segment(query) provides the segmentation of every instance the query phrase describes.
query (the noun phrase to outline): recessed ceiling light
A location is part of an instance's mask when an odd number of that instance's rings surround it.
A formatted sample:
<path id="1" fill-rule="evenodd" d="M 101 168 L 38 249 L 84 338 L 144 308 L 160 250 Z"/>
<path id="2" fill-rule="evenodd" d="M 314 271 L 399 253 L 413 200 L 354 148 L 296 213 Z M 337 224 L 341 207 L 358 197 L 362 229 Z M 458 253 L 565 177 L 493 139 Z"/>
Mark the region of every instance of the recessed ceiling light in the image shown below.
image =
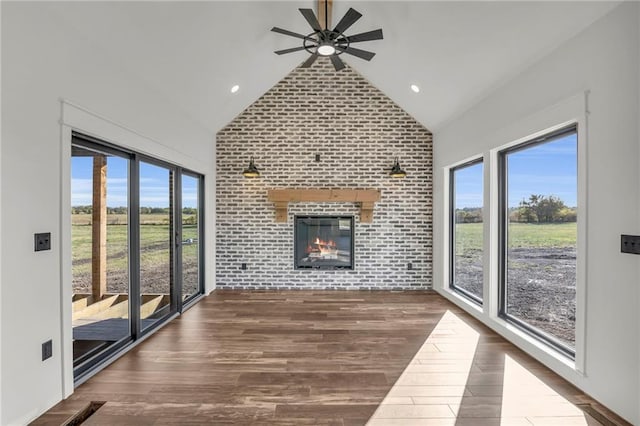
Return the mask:
<path id="1" fill-rule="evenodd" d="M 234 85 L 231 89 L 231 93 L 236 93 L 239 89 L 239 85 Z"/>
<path id="2" fill-rule="evenodd" d="M 410 87 L 413 92 L 418 93 L 420 92 L 420 88 L 416 85 L 414 84 L 413 83 Z"/>

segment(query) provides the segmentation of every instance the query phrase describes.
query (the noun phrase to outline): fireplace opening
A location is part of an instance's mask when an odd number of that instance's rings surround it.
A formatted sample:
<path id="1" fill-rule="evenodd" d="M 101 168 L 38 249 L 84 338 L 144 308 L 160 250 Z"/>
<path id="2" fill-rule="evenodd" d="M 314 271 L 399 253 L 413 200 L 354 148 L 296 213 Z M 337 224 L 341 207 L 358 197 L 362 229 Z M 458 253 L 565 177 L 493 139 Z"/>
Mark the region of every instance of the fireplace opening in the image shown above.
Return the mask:
<path id="1" fill-rule="evenodd" d="M 294 223 L 294 269 L 354 269 L 354 216 L 296 216 Z"/>

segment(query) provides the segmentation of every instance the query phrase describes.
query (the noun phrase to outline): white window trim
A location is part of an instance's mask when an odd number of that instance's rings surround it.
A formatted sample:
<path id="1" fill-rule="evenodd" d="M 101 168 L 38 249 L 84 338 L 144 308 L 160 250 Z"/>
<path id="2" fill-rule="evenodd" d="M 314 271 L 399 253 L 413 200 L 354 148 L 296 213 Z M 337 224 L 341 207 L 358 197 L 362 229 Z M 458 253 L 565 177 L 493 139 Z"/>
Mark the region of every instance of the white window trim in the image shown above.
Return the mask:
<path id="1" fill-rule="evenodd" d="M 444 198 L 442 205 L 444 221 L 441 225 L 443 234 L 443 254 L 442 259 L 443 281 L 433 286 L 438 292 L 566 379 L 575 384 L 583 377 L 587 376 L 586 365 L 586 331 L 587 285 L 586 264 L 588 245 L 587 239 L 588 203 L 587 195 L 588 181 L 587 177 L 588 141 L 588 91 L 585 91 L 488 135 L 482 137 L 479 146 L 492 146 L 492 148 L 444 167 L 440 171 Z M 498 274 L 499 247 L 498 234 L 499 219 L 498 180 L 498 159 L 500 151 L 562 128 L 577 123 L 578 143 L 578 242 L 577 240 L 575 359 L 571 360 L 545 343 L 514 326 L 498 316 L 499 285 Z M 476 158 L 483 158 L 484 172 L 484 204 L 483 209 L 484 237 L 483 270 L 484 274 L 483 305 L 479 306 L 449 288 L 451 255 L 450 250 L 450 170 L 457 166 Z"/>

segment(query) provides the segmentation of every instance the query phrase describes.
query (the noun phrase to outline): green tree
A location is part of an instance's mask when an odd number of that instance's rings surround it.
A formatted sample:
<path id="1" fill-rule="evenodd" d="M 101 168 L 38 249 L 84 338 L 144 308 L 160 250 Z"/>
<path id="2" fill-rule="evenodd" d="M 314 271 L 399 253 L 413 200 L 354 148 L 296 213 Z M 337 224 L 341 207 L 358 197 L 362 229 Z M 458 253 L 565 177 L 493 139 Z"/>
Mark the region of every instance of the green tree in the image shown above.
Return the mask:
<path id="1" fill-rule="evenodd" d="M 561 222 L 576 222 L 577 220 L 577 213 L 576 208 L 573 208 L 565 207 L 558 212 L 558 221 Z"/>
<path id="2" fill-rule="evenodd" d="M 575 209 L 572 216 L 569 211 L 571 211 L 559 197 L 553 195 L 547 196 L 536 194 L 531 194 L 528 200 L 523 199 L 519 204 L 517 211 L 513 216 L 518 219 L 517 221 L 529 223 L 535 222 L 542 223 L 546 223 L 570 221 L 575 221 Z"/>
<path id="3" fill-rule="evenodd" d="M 535 195 L 531 195 L 528 201 L 524 199 L 520 202 L 517 211 L 517 217 L 520 219 L 517 221 L 522 222 L 529 223 L 538 221 L 538 217 L 535 210 L 535 206 L 538 200 L 539 196 Z"/>
<path id="4" fill-rule="evenodd" d="M 537 205 L 536 211 L 538 218 L 538 222 L 550 223 L 559 221 L 559 212 L 564 208 L 566 208 L 566 206 L 562 200 L 558 197 L 551 195 L 548 197 L 541 196 Z"/>
<path id="5" fill-rule="evenodd" d="M 455 217 L 456 223 L 479 223 L 483 221 L 482 214 L 482 210 L 483 209 L 479 208 L 466 207 L 462 209 L 457 209 L 455 213 Z"/>

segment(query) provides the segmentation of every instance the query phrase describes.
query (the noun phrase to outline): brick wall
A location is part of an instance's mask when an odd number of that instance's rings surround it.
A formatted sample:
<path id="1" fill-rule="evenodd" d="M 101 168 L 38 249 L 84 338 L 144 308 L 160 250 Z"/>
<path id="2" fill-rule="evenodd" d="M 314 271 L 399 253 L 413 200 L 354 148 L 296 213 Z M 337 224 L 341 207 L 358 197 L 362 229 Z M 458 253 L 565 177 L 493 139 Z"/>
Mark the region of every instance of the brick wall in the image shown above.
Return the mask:
<path id="1" fill-rule="evenodd" d="M 423 289 L 432 286 L 432 134 L 350 67 L 335 73 L 328 59 L 320 58 L 311 68 L 294 70 L 217 134 L 216 217 L 216 281 L 218 288 L 262 289 L 267 288 L 359 289 Z M 355 270 L 293 270 L 293 218 L 295 214 L 314 215 L 355 215 Z M 361 223 L 355 203 L 290 203 L 288 223 L 275 223 L 275 208 L 267 199 L 268 188 L 372 188 L 381 190 L 381 201 L 375 204 L 373 223 Z M 251 155 L 262 175 L 259 179 L 245 179 L 241 173 L 248 164 Z M 392 179 L 388 175 L 395 156 L 399 157 L 401 166 L 408 174 L 405 179 Z M 247 263 L 247 270 L 241 270 L 241 263 Z M 408 270 L 408 262 L 413 263 L 413 270 Z M 316 154 L 320 154 L 320 162 L 315 161 Z"/>

